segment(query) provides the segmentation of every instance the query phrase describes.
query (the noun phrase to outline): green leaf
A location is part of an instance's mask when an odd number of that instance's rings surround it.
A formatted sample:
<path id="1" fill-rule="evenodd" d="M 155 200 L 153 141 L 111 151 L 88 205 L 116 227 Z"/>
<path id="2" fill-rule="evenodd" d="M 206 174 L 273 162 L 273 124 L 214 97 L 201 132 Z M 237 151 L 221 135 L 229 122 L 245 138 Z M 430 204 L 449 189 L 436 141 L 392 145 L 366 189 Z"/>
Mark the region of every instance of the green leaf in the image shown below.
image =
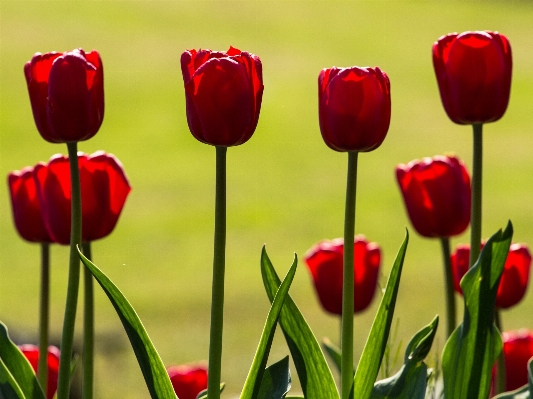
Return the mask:
<path id="1" fill-rule="evenodd" d="M 398 252 L 389 277 L 385 292 L 383 296 L 360 360 L 355 373 L 353 390 L 355 399 L 367 399 L 371 396 L 373 387 L 377 377 L 381 363 L 386 347 L 395 307 L 403 264 L 408 243 L 409 237 L 407 229 L 406 234 L 403 242 Z"/>
<path id="2" fill-rule="evenodd" d="M 291 381 L 289 365 L 289 358 L 288 356 L 278 362 L 273 364 L 266 369 L 261 382 L 259 393 L 256 399 L 283 399 L 289 391 L 291 387 Z"/>
<path id="3" fill-rule="evenodd" d="M 262 385 L 263 374 L 267 361 L 275 331 L 276 326 L 291 284 L 295 274 L 297 266 L 297 257 L 295 256 L 293 263 L 286 276 L 283 282 L 279 288 L 273 301 L 262 333 L 258 347 L 240 397 L 242 399 L 256 399 Z"/>
<path id="4" fill-rule="evenodd" d="M 0 378 L 1 392 L 8 398 L 45 399 L 44 394 L 35 375 L 35 373 L 31 365 L 19 348 L 13 343 L 9 337 L 7 328 L 4 324 L 0 322 L 0 357 L 2 364 L 0 372 Z"/>
<path id="5" fill-rule="evenodd" d="M 454 331 L 445 345 L 442 358 L 442 366 L 444 382 L 444 392 L 447 399 L 479 398 L 486 399 L 489 395 L 493 365 L 502 349 L 502 340 L 499 332 L 494 325 L 494 312 L 496 295 L 513 234 L 512 224 L 509 222 L 504 232 L 500 230 L 489 239 L 483 249 L 477 261 L 462 279 L 461 286 L 464 294 L 465 308 L 463 321 Z"/>
<path id="6" fill-rule="evenodd" d="M 196 398 L 197 399 L 207 399 L 207 389 L 205 389 L 199 393 L 198 394 Z M 220 392 L 224 392 L 223 391 L 225 387 L 225 383 L 221 383 L 220 386 Z"/>
<path id="7" fill-rule="evenodd" d="M 429 352 L 437 330 L 438 322 L 438 315 L 430 324 L 415 334 L 408 345 L 406 351 L 404 359 L 404 364 L 397 374 L 384 380 L 375 383 L 372 392 L 371 399 L 424 399 L 426 394 L 427 380 L 427 366 L 423 361 Z"/>
<path id="8" fill-rule="evenodd" d="M 133 308 L 121 292 L 105 274 L 87 258 L 83 254 L 78 247 L 79 257 L 85 265 L 91 272 L 110 300 L 116 311 L 124 327 L 136 356 L 152 399 L 176 399 L 177 397 L 172 386 L 170 379 L 162 361 L 151 341 L 141 321 Z"/>
<path id="9" fill-rule="evenodd" d="M 328 338 L 324 338 L 322 342 L 322 345 L 328 355 L 333 362 L 340 374 L 341 368 L 341 352 L 340 348 L 331 342 Z"/>
<path id="10" fill-rule="evenodd" d="M 26 399 L 21 389 L 8 369 L 2 360 L 0 358 L 0 398 L 5 399 Z"/>
<path id="11" fill-rule="evenodd" d="M 311 330 L 292 298 L 288 294 L 279 318 L 279 322 L 294 361 L 304 395 L 306 399 L 340 399 L 333 377 L 318 343 Z M 264 247 L 261 258 L 261 271 L 266 292 L 271 303 L 281 283 L 267 254 Z"/>

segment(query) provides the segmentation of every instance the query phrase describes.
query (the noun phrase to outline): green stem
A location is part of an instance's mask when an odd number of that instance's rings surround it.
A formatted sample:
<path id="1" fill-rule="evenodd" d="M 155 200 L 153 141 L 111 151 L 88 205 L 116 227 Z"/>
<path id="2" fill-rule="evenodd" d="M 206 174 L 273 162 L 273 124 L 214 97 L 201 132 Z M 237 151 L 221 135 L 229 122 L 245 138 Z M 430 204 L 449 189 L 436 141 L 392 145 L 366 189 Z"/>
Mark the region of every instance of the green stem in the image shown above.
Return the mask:
<path id="1" fill-rule="evenodd" d="M 37 373 L 39 382 L 44 392 L 47 393 L 48 362 L 47 364 L 49 337 L 49 306 L 50 284 L 50 244 L 42 241 L 41 246 L 41 275 L 40 298 L 39 321 L 39 350 L 38 371 Z"/>
<path id="2" fill-rule="evenodd" d="M 226 156 L 227 148 L 216 146 L 216 181 L 215 214 L 214 249 L 213 270 L 211 313 L 211 318 L 208 379 L 208 397 L 211 399 L 219 399 L 220 395 L 222 344 L 223 322 L 224 292 L 225 258 L 226 234 Z"/>
<path id="3" fill-rule="evenodd" d="M 341 350 L 341 399 L 348 399 L 353 385 L 354 371 L 353 364 L 353 326 L 354 304 L 354 246 L 355 220 L 356 196 L 357 168 L 358 152 L 348 152 L 348 163 L 347 180 L 345 214 L 344 238 L 343 284 L 342 321 Z"/>
<path id="4" fill-rule="evenodd" d="M 83 351 L 83 373 L 82 396 L 83 399 L 93 399 L 94 375 L 94 302 L 93 279 L 92 274 L 88 268 L 84 266 L 84 323 L 83 328 L 84 332 Z M 91 242 L 84 242 L 82 245 L 84 255 L 90 260 L 92 260 L 91 247 Z"/>
<path id="5" fill-rule="evenodd" d="M 67 294 L 62 335 L 60 361 L 58 377 L 58 384 L 57 399 L 68 399 L 70 386 L 70 371 L 74 334 L 75 321 L 79 287 L 80 271 L 80 261 L 77 250 L 77 245 L 81 244 L 81 225 L 82 221 L 81 206 L 81 194 L 77 152 L 77 142 L 69 142 L 67 145 L 69 158 L 71 179 L 71 226 L 70 249 L 69 270 Z"/>
<path id="6" fill-rule="evenodd" d="M 482 207 L 482 159 L 483 155 L 482 124 L 473 124 L 473 159 L 472 182 L 471 222 L 470 256 L 470 268 L 474 265 L 479 256 L 481 243 Z"/>
<path id="7" fill-rule="evenodd" d="M 496 374 L 496 380 L 495 393 L 496 395 L 500 393 L 505 392 L 506 388 L 506 376 L 505 357 L 503 349 L 497 359 Z M 495 309 L 495 323 L 500 332 L 503 332 L 502 324 L 501 319 L 501 315 L 498 309 Z"/>
<path id="8" fill-rule="evenodd" d="M 447 315 L 447 325 L 446 338 L 450 337 L 456 326 L 456 309 L 454 289 L 450 255 L 450 242 L 448 237 L 440 237 L 443 258 L 443 262 L 445 282 L 446 311 Z"/>

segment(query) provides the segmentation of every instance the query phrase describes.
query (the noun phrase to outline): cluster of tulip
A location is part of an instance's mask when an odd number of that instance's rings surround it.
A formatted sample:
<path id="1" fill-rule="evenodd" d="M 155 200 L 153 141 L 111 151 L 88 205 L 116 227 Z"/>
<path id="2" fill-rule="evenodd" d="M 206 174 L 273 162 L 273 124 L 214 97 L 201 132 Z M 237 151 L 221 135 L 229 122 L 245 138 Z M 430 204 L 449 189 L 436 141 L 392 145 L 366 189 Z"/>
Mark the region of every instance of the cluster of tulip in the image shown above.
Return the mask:
<path id="1" fill-rule="evenodd" d="M 91 138 L 101 126 L 104 110 L 102 61 L 96 51 L 38 54 L 26 64 L 25 71 L 35 123 L 42 137 L 51 142 L 67 144 L 69 156 L 53 156 L 49 162 L 8 175 L 15 223 L 21 236 L 31 242 L 71 244 L 69 280 L 60 358 L 52 348 L 48 357 L 49 374 L 45 373 L 46 359 L 36 364 L 36 357 L 47 348 L 47 289 L 43 283 L 40 349 L 20 347 L 38 373 L 40 385 L 50 399 L 58 385 L 58 399 L 68 399 L 73 330 L 78 291 L 80 258 L 85 266 L 85 303 L 83 373 L 83 398 L 92 399 L 92 361 L 93 331 L 92 278 L 97 280 L 115 307 L 125 327 L 153 398 L 220 398 L 224 292 L 226 216 L 226 148 L 244 143 L 253 135 L 259 119 L 263 91 L 262 66 L 258 56 L 230 47 L 229 51 L 191 50 L 182 53 L 181 64 L 185 90 L 187 122 L 195 139 L 216 147 L 216 198 L 209 369 L 186 366 L 164 368 L 138 317 L 120 291 L 91 261 L 90 242 L 108 235 L 114 228 L 131 187 L 119 161 L 111 155 L 99 152 L 89 156 L 77 152 L 77 142 Z M 494 322 L 502 329 L 498 310 L 513 306 L 522 299 L 528 284 L 531 256 L 525 244 L 511 244 L 512 225 L 492 236 L 485 244 L 481 243 L 481 216 L 482 124 L 502 118 L 509 101 L 512 63 L 510 46 L 505 36 L 491 32 L 468 32 L 441 37 L 433 46 L 433 60 L 443 106 L 453 123 L 474 125 L 474 170 L 471 179 L 462 161 L 454 156 L 436 156 L 397 166 L 396 175 L 409 216 L 416 231 L 423 236 L 440 238 L 443 253 L 447 312 L 447 342 L 443 355 L 443 394 L 448 398 L 487 398 L 491 389 L 492 370 L 499 353 L 503 353 L 494 369 L 493 393 L 521 389 L 500 398 L 533 397 L 533 352 L 533 332 L 524 331 L 503 333 L 503 344 Z M 326 311 L 341 316 L 341 349 L 326 343 L 325 348 L 340 371 L 340 395 L 318 344 L 288 292 L 296 269 L 296 259 L 283 281 L 278 277 L 263 248 L 261 264 L 264 285 L 272 305 L 241 398 L 246 399 L 285 398 L 291 386 L 287 358 L 266 368 L 276 324 L 282 327 L 300 378 L 304 397 L 325 399 L 374 398 L 424 398 L 427 392 L 427 367 L 423 361 L 430 350 L 438 323 L 438 317 L 417 333 L 407 347 L 404 366 L 395 376 L 375 383 L 389 334 L 408 237 L 400 248 L 366 345 L 356 370 L 353 365 L 353 315 L 367 308 L 374 297 L 381 261 L 381 248 L 355 233 L 355 210 L 358 153 L 376 150 L 387 136 L 391 115 L 390 81 L 380 68 L 333 68 L 321 70 L 318 80 L 320 129 L 325 142 L 332 150 L 348 153 L 348 164 L 344 238 L 317 243 L 305 256 L 320 301 Z M 40 397 L 31 378 L 21 370 L 27 367 L 5 339 L 0 345 L 0 356 L 10 377 L 0 380 L 0 392 L 9 398 Z M 471 225 L 471 246 L 459 246 L 452 256 L 448 238 L 463 233 Z M 465 296 L 465 320 L 456 324 L 454 289 Z M 43 265 L 43 282 L 47 279 Z"/>

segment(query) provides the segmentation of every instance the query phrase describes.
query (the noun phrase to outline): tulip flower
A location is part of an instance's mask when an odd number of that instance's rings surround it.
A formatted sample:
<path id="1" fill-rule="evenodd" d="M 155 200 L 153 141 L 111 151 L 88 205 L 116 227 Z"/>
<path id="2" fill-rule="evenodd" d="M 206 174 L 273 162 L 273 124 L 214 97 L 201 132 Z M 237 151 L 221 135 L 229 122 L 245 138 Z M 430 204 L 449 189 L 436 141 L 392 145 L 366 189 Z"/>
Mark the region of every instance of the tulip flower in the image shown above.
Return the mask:
<path id="1" fill-rule="evenodd" d="M 411 222 L 419 234 L 425 237 L 450 237 L 463 233 L 468 226 L 470 221 L 471 194 L 470 187 L 470 178 L 462 161 L 453 156 L 435 156 L 437 157 L 411 161 L 406 165 L 402 164 L 397 166 L 396 175 Z"/>
<path id="2" fill-rule="evenodd" d="M 8 182 L 15 225 L 20 236 L 24 239 L 31 242 L 43 242 L 50 243 L 52 240 L 45 226 L 42 216 L 33 175 L 34 171 L 34 167 L 27 167 L 19 171 L 15 171 L 8 174 Z"/>
<path id="3" fill-rule="evenodd" d="M 443 36 L 433 45 L 433 62 L 442 102 L 448 117 L 457 124 L 478 124 L 496 121 L 502 117 L 506 110 L 509 101 L 512 70 L 512 57 L 510 44 L 506 37 L 496 32 L 475 31 L 475 32 L 454 33 Z"/>
<path id="4" fill-rule="evenodd" d="M 81 184 L 82 208 L 82 241 L 87 242 L 105 237 L 114 229 L 127 197 L 131 189 L 121 163 L 115 156 L 99 151 L 89 156 L 78 152 L 78 158 Z M 50 234 L 54 241 L 63 244 L 70 244 L 70 204 L 71 200 L 69 183 L 70 175 L 68 158 L 62 155 L 54 155 L 47 164 L 41 163 L 35 166 L 34 175 L 44 220 Z"/>
<path id="5" fill-rule="evenodd" d="M 438 237 L 441 243 L 445 280 L 445 288 L 447 315 L 447 336 L 450 336 L 455 328 L 455 301 L 453 283 L 450 262 L 450 246 L 449 237 L 460 234 L 467 228 L 470 222 L 471 196 L 470 178 L 464 164 L 455 156 L 437 156 L 435 157 L 412 161 L 406 165 L 401 164 L 396 167 L 396 175 L 411 222 L 419 234 L 426 237 Z"/>
<path id="6" fill-rule="evenodd" d="M 48 367 L 48 372 L 46 396 L 47 399 L 53 399 L 57 389 L 59 362 L 60 354 L 59 349 L 53 346 L 49 346 L 48 349 L 47 363 Z M 29 361 L 34 371 L 37 373 L 39 356 L 39 350 L 37 346 L 29 344 L 26 344 L 19 347 L 21 351 Z"/>
<path id="7" fill-rule="evenodd" d="M 310 249 L 304 257 L 311 274 L 318 297 L 322 306 L 327 312 L 338 315 L 342 314 L 343 265 L 344 244 L 342 239 L 336 239 L 332 241 L 322 241 Z M 381 252 L 378 244 L 366 240 L 364 236 L 358 235 L 354 241 L 354 314 L 366 309 L 371 303 L 375 293 L 381 260 Z"/>
<path id="8" fill-rule="evenodd" d="M 390 82 L 386 73 L 377 68 L 361 68 L 356 66 L 348 68 L 336 68 L 324 69 L 320 72 L 318 80 L 319 98 L 319 119 L 322 136 L 325 142 L 331 149 L 342 152 L 351 151 L 366 152 L 371 151 L 379 147 L 385 138 L 389 127 L 391 114 Z"/>
<path id="9" fill-rule="evenodd" d="M 528 362 L 533 356 L 533 331 L 523 329 L 516 331 L 503 332 L 503 352 L 505 361 L 506 381 L 505 391 L 511 391 L 528 384 L 528 370 L 527 368 Z"/>
<path id="10" fill-rule="evenodd" d="M 210 145 L 228 147 L 242 144 L 249 140 L 257 126 L 261 105 L 263 91 L 262 66 L 259 56 L 230 47 L 227 52 L 222 52 L 207 50 L 189 50 L 184 52 L 181 57 L 181 67 L 185 87 L 186 109 L 187 119 L 190 131 L 197 140 Z"/>
<path id="11" fill-rule="evenodd" d="M 62 143 L 82 141 L 93 137 L 98 131 L 103 121 L 104 109 L 103 68 L 99 54 L 95 51 L 85 53 L 81 48 L 69 52 L 61 53 L 52 52 L 44 54 L 36 53 L 31 60 L 25 64 L 24 71 L 29 93 L 34 119 L 38 130 L 44 139 L 53 143 Z"/>
<path id="12" fill-rule="evenodd" d="M 496 307 L 500 309 L 506 309 L 516 305 L 522 300 L 526 292 L 529 280 L 530 269 L 532 258 L 531 254 L 527 246 L 523 244 L 512 244 L 510 248 L 501 279 L 496 298 Z M 457 293 L 463 294 L 460 285 L 460 281 L 469 268 L 470 246 L 462 244 L 457 247 L 455 252 L 451 257 L 452 271 L 454 279 L 454 287 Z"/>
<path id="13" fill-rule="evenodd" d="M 182 365 L 178 366 L 173 366 L 168 368 L 167 370 L 176 395 L 181 399 L 195 399 L 199 393 L 207 388 L 207 369 L 202 366 L 195 366 Z"/>

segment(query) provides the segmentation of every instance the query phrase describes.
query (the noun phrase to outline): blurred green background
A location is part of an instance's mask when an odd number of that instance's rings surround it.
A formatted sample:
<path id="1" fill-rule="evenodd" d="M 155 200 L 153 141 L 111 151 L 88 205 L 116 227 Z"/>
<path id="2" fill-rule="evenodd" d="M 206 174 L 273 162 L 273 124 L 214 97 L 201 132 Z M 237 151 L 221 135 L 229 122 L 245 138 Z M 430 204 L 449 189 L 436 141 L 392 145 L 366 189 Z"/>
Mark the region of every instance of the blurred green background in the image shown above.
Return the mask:
<path id="1" fill-rule="evenodd" d="M 360 155 L 356 231 L 383 246 L 382 287 L 409 222 L 394 177 L 394 165 L 426 156 L 454 152 L 471 167 L 471 128 L 451 123 L 441 105 L 431 61 L 431 46 L 439 36 L 455 31 L 494 29 L 508 36 L 512 45 L 514 66 L 510 105 L 502 120 L 485 126 L 484 206 L 483 237 L 487 237 L 511 219 L 515 227 L 515 242 L 533 243 L 533 50 L 533 3 L 529 1 L 445 1 L 249 1 L 0 1 L 0 170 L 2 174 L 45 160 L 57 152 L 66 153 L 66 146 L 46 143 L 35 129 L 22 68 L 35 52 L 64 51 L 79 47 L 99 50 L 104 63 L 106 112 L 100 133 L 78 147 L 87 154 L 102 149 L 115 154 L 123 163 L 133 187 L 116 230 L 106 239 L 93 244 L 94 261 L 116 282 L 137 310 L 166 365 L 196 362 L 207 359 L 214 202 L 214 148 L 197 142 L 188 131 L 179 58 L 186 48 L 226 50 L 230 45 L 262 57 L 265 90 L 258 128 L 248 143 L 228 150 L 228 233 L 223 378 L 227 383 L 225 398 L 240 392 L 268 311 L 268 300 L 263 290 L 259 267 L 260 250 L 264 243 L 279 274 L 287 271 L 295 251 L 301 260 L 307 249 L 321 239 L 342 236 L 347 155 L 330 150 L 321 140 L 317 112 L 317 73 L 323 68 L 334 66 L 379 66 L 391 77 L 392 118 L 388 137 L 378 150 Z M 0 319 L 8 325 L 13 335 L 25 340 L 35 339 L 37 329 L 37 309 L 39 246 L 21 241 L 13 227 L 6 183 L 0 186 Z M 398 340 L 404 342 L 437 313 L 444 315 L 442 267 L 438 241 L 421 238 L 412 230 L 397 306 Z M 97 344 L 96 397 L 132 399 L 149 397 L 120 321 L 100 288 L 96 289 L 97 317 Z M 321 312 L 303 261 L 290 291 L 319 339 L 327 335 L 337 342 L 339 319 Z M 67 247 L 52 246 L 52 336 L 59 337 L 66 291 Z M 533 328 L 531 292 L 519 306 L 502 314 L 506 329 Z M 379 300 L 379 292 L 371 308 L 355 318 L 356 359 L 360 354 Z M 279 333 L 269 359 L 274 362 L 289 352 Z M 453 239 L 453 245 L 470 240 L 468 233 Z M 444 343 L 442 328 L 435 348 L 440 352 Z"/>

